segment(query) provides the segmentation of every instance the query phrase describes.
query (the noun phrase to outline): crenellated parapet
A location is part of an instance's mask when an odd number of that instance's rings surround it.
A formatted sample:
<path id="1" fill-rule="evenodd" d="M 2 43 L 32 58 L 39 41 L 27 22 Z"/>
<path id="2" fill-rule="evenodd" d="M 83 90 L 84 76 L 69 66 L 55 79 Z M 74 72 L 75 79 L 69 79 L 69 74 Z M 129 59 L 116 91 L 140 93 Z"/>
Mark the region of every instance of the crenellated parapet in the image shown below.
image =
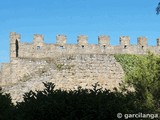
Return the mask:
<path id="1" fill-rule="evenodd" d="M 44 36 L 40 34 L 34 34 L 34 38 L 33 41 L 35 45 L 39 45 L 44 44 Z"/>
<path id="2" fill-rule="evenodd" d="M 157 46 L 160 46 L 160 38 L 157 38 Z"/>
<path id="3" fill-rule="evenodd" d="M 67 40 L 66 36 L 64 35 L 57 35 L 56 38 L 56 44 L 59 45 L 65 45 Z"/>
<path id="4" fill-rule="evenodd" d="M 144 37 L 138 37 L 137 41 L 138 39 L 138 45 L 142 47 L 142 48 L 148 46 L 148 38 Z"/>
<path id="5" fill-rule="evenodd" d="M 2 64 L 2 68 L 0 71 L 0 85 L 2 84 L 7 85 L 5 84 L 16 83 L 24 78 L 29 79 L 25 77 L 32 74 L 34 70 L 36 74 L 38 70 L 40 70 L 47 64 L 54 61 L 57 62 L 58 59 L 66 64 L 67 64 L 68 60 L 70 60 L 71 64 L 73 64 L 73 60 L 77 59 L 76 63 L 74 64 L 76 65 L 80 63 L 80 65 L 83 69 L 83 64 L 85 63 L 88 58 L 89 60 L 86 66 L 90 66 L 88 64 L 94 63 L 98 60 L 99 61 L 97 66 L 101 67 L 100 68 L 100 72 L 103 68 L 103 63 L 107 62 L 105 65 L 109 64 L 114 58 L 114 55 L 113 58 L 108 60 L 109 62 L 105 60 L 109 58 L 110 55 L 115 54 L 145 54 L 149 51 L 150 51 L 156 54 L 160 55 L 160 38 L 157 38 L 157 45 L 153 46 L 148 45 L 148 39 L 145 37 L 138 37 L 137 40 L 137 45 L 132 45 L 129 36 L 121 36 L 119 39 L 120 44 L 114 46 L 110 44 L 110 36 L 106 36 L 104 35 L 98 36 L 97 42 L 99 43 L 95 44 L 89 44 L 88 40 L 88 36 L 84 35 L 81 35 L 77 37 L 77 44 L 67 44 L 67 36 L 65 35 L 57 35 L 56 38 L 56 42 L 52 44 L 48 44 L 44 42 L 44 36 L 40 34 L 34 34 L 33 41 L 34 42 L 29 43 L 25 42 L 21 42 L 20 39 L 21 36 L 15 32 L 11 32 L 10 35 L 10 63 Z M 107 72 L 103 71 L 99 73 L 104 73 L 107 75 L 106 73 Z M 101 77 L 103 78 L 104 77 L 100 74 L 100 78 Z M 87 68 L 85 68 L 85 70 L 90 70 Z M 79 57 L 78 60 L 76 56 L 79 56 Z M 107 73 L 111 76 L 113 76 L 109 74 L 112 72 Z M 90 69 L 95 69 L 96 67 L 92 68 Z M 60 79 L 60 76 L 56 77 Z M 75 56 L 73 59 L 72 56 Z M 93 56 L 97 56 L 96 58 Z M 115 63 L 114 61 L 113 64 Z M 57 75 L 56 73 L 55 76 Z M 71 75 L 70 73 L 69 76 Z"/>
<path id="6" fill-rule="evenodd" d="M 110 46 L 110 36 L 98 36 L 98 44 L 104 46 L 105 47 Z"/>
<path id="7" fill-rule="evenodd" d="M 18 57 L 19 46 L 20 40 L 20 34 L 18 34 L 15 32 L 11 32 L 10 35 L 10 59 L 14 59 L 14 58 Z"/>
<path id="8" fill-rule="evenodd" d="M 155 46 L 149 46 L 148 43 L 148 39 L 145 37 L 138 37 L 137 40 L 137 45 L 132 45 L 130 42 L 130 37 L 128 36 L 121 36 L 119 40 L 120 41 L 120 45 L 118 45 L 114 46 L 110 45 L 110 36 L 106 36 L 104 35 L 98 36 L 98 44 L 89 44 L 88 41 L 88 36 L 85 35 L 81 35 L 77 37 L 77 44 L 67 44 L 67 37 L 64 35 L 57 35 L 56 38 L 56 43 L 54 44 L 48 44 L 44 43 L 44 36 L 40 34 L 35 34 L 33 39 L 33 43 L 21 43 L 20 40 L 20 34 L 18 34 L 14 32 L 10 33 L 10 56 L 11 60 L 12 60 L 18 57 L 25 58 L 36 58 L 53 57 L 61 55 L 74 54 L 122 54 L 146 54 L 148 50 L 152 51 L 153 53 L 160 54 L 160 38 L 157 38 L 157 45 Z"/>
<path id="9" fill-rule="evenodd" d="M 120 39 L 120 45 L 124 48 L 126 49 L 130 44 L 130 37 L 128 36 L 121 36 Z"/>
<path id="10" fill-rule="evenodd" d="M 80 36 L 78 36 L 78 41 L 77 39 L 78 45 L 79 45 L 83 46 L 88 45 L 88 36 L 82 35 Z"/>

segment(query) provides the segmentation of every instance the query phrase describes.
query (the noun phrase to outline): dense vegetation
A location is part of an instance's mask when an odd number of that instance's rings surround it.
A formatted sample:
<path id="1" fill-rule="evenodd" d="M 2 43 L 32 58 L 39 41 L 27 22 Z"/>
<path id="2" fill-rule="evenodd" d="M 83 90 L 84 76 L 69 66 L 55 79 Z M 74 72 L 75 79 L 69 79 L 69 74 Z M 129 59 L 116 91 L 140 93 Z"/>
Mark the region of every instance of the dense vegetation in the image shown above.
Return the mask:
<path id="1" fill-rule="evenodd" d="M 6 109 L 5 112 L 4 116 L 7 116 L 1 120 L 56 120 L 105 120 L 109 119 L 113 120 L 117 119 L 117 113 L 125 113 L 127 112 L 132 113 L 140 111 L 146 111 L 146 108 L 143 108 L 139 107 L 141 103 L 133 103 L 136 101 L 136 97 L 134 93 L 130 92 L 127 93 L 129 94 L 124 94 L 116 91 L 112 92 L 106 89 L 107 90 L 102 90 L 98 84 L 94 84 L 93 89 L 83 89 L 79 88 L 78 90 L 70 91 L 54 90 L 54 84 L 50 83 L 44 83 L 45 87 L 44 91 L 39 91 L 35 92 L 31 91 L 30 92 L 25 94 L 24 97 L 24 102 L 17 103 L 17 105 L 13 107 L 11 105 L 9 111 L 7 107 L 3 107 L 3 109 Z M 9 116 L 12 115 L 12 118 L 8 118 L 8 110 L 11 114 Z M 6 106 L 10 104 L 12 102 L 8 102 L 10 103 L 5 104 Z M 4 102 L 6 101 L 5 99 Z"/>
<path id="2" fill-rule="evenodd" d="M 12 119 L 13 113 L 14 109 L 13 111 L 14 107 L 12 101 L 11 103 L 11 98 L 9 94 L 3 94 L 0 88 L 0 120 L 8 120 Z"/>
<path id="3" fill-rule="evenodd" d="M 121 91 L 116 90 L 112 91 L 106 89 L 102 90 L 98 83 L 93 86 L 93 89 L 82 89 L 66 91 L 60 90 L 55 90 L 55 85 L 52 83 L 44 83 L 45 89 L 41 91 L 35 91 L 37 92 L 30 91 L 24 95 L 24 101 L 19 103 L 15 106 L 11 103 L 11 99 L 9 95 L 0 93 L 0 120 L 114 120 L 118 119 L 117 117 L 117 113 L 127 114 L 148 113 L 160 113 L 160 79 L 160 60 L 159 56 L 156 56 L 150 53 L 144 56 L 130 55 L 114 55 L 118 62 L 119 61 L 123 68 L 126 74 L 125 81 L 121 86 Z M 130 90 L 131 87 L 135 90 Z"/>
<path id="4" fill-rule="evenodd" d="M 160 11 L 160 2 L 159 2 L 157 7 L 156 8 L 156 14 L 159 15 Z"/>
<path id="5" fill-rule="evenodd" d="M 134 88 L 136 96 L 137 96 L 137 100 L 139 100 L 141 104 L 141 106 L 145 106 L 147 108 L 156 112 L 160 112 L 160 57 L 155 55 L 151 53 L 148 53 L 148 55 L 141 56 L 133 55 L 115 55 L 116 59 L 119 61 L 126 72 L 126 76 L 124 85 L 122 86 L 124 87 L 128 86 Z"/>

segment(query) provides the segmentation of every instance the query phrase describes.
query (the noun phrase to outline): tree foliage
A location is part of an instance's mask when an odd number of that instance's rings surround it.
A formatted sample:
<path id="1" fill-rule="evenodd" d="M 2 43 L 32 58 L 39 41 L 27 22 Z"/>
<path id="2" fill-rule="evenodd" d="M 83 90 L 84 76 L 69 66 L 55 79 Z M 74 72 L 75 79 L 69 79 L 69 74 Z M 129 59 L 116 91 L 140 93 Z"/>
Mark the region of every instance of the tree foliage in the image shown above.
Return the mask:
<path id="1" fill-rule="evenodd" d="M 159 15 L 160 11 L 160 2 L 159 2 L 157 7 L 156 8 L 156 14 Z"/>
<path id="2" fill-rule="evenodd" d="M 128 111 L 132 112 L 133 114 L 134 110 L 139 110 L 138 106 L 134 105 L 134 102 L 135 98 L 134 93 L 127 94 L 123 94 L 116 91 L 112 92 L 107 89 L 103 91 L 101 87 L 100 89 L 98 84 L 94 84 L 93 89 L 83 89 L 79 88 L 78 90 L 62 91 L 64 90 L 56 90 L 54 89 L 55 85 L 51 83 L 44 83 L 45 87 L 46 87 L 43 91 L 39 91 L 35 92 L 31 91 L 30 92 L 25 94 L 24 97 L 24 102 L 18 103 L 17 106 L 17 120 L 42 120 L 46 119 L 53 120 L 102 120 L 111 119 L 113 120 L 118 118 L 116 116 L 118 112 L 124 113 Z"/>
<path id="3" fill-rule="evenodd" d="M 10 94 L 3 94 L 2 90 L 0 88 L 0 120 L 12 120 L 13 112 L 14 107 L 12 101 L 11 103 L 11 98 Z"/>
<path id="4" fill-rule="evenodd" d="M 159 56 L 157 56 L 149 52 L 148 55 L 139 56 L 135 55 L 116 55 L 116 59 L 120 62 L 126 72 L 126 78 L 125 76 L 126 81 L 125 82 L 125 86 L 126 84 L 130 87 L 133 87 L 135 91 L 137 98 L 137 102 L 138 100 L 141 104 L 141 106 L 143 106 L 151 110 L 155 111 L 159 111 L 159 107 L 160 101 L 159 103 L 160 97 L 160 93 L 159 95 L 160 89 L 160 60 Z"/>

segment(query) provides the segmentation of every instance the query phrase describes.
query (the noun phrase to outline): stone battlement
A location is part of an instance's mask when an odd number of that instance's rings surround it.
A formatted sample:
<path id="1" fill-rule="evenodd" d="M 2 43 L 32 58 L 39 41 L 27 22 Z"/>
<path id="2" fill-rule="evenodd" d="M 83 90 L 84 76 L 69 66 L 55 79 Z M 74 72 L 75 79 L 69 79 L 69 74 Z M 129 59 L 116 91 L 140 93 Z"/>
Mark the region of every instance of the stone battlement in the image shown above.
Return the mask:
<path id="1" fill-rule="evenodd" d="M 29 69 L 34 67 L 29 65 L 31 64 L 26 61 L 29 60 L 35 60 L 33 61 L 42 60 L 56 60 L 61 58 L 65 56 L 66 57 L 72 58 L 72 56 L 83 55 L 102 55 L 102 56 L 118 54 L 145 54 L 149 51 L 150 51 L 156 54 L 160 54 L 160 38 L 157 39 L 157 45 L 155 46 L 149 46 L 148 43 L 148 39 L 145 37 L 138 37 L 137 41 L 137 45 L 132 45 L 130 42 L 130 37 L 128 36 L 121 36 L 120 39 L 120 45 L 114 46 L 110 45 L 110 37 L 108 36 L 98 36 L 98 44 L 89 44 L 88 41 L 88 37 L 83 35 L 77 37 L 77 44 L 67 44 L 67 37 L 64 35 L 57 35 L 56 38 L 56 43 L 54 44 L 48 44 L 44 43 L 44 36 L 39 34 L 35 34 L 33 38 L 33 42 L 31 43 L 22 42 L 20 41 L 21 35 L 16 33 L 17 32 L 11 32 L 10 35 L 10 63 L 3 63 L 1 67 L 0 74 L 0 84 L 16 83 L 26 75 L 25 72 Z M 41 64 L 37 64 L 36 67 L 41 66 Z M 22 66 L 24 70 L 22 73 Z M 66 64 L 67 61 L 63 63 Z M 77 64 L 79 64 L 78 61 Z M 21 61 L 24 60 L 23 62 Z"/>
<path id="2" fill-rule="evenodd" d="M 66 89 L 78 88 L 78 86 L 85 88 L 90 88 L 94 83 L 99 82 L 104 88 L 106 87 L 111 89 L 118 86 L 123 81 L 124 77 L 124 72 L 121 65 L 115 60 L 114 54 L 145 54 L 150 51 L 156 54 L 160 55 L 160 38 L 157 39 L 157 45 L 153 46 L 148 46 L 148 39 L 145 37 L 138 37 L 137 41 L 137 45 L 131 45 L 129 36 L 120 36 L 120 45 L 114 46 L 110 45 L 110 36 L 98 36 L 98 44 L 88 44 L 88 37 L 83 35 L 77 37 L 77 44 L 67 44 L 67 37 L 64 35 L 56 35 L 56 44 L 48 44 L 44 43 L 44 36 L 39 34 L 35 34 L 32 43 L 21 42 L 20 39 L 21 35 L 14 32 L 10 32 L 10 63 L 4 63 L 1 65 L 0 76 L 0 86 L 3 86 L 10 93 L 11 93 L 14 100 L 21 100 L 23 95 L 21 94 L 30 90 L 34 90 L 41 89 L 42 82 L 50 81 L 56 84 L 59 88 Z"/>
<path id="3" fill-rule="evenodd" d="M 40 58 L 53 57 L 70 54 L 146 54 L 147 50 L 151 51 L 156 54 L 160 54 L 160 38 L 157 39 L 157 45 L 155 46 L 148 46 L 148 39 L 145 37 L 138 37 L 137 41 L 137 45 L 131 45 L 130 42 L 130 37 L 128 36 L 121 36 L 120 39 L 120 45 L 115 46 L 111 46 L 110 43 L 110 37 L 108 36 L 98 36 L 98 44 L 89 44 L 88 41 L 88 37 L 83 35 L 77 37 L 77 44 L 66 44 L 67 38 L 65 35 L 57 35 L 56 38 L 56 43 L 54 44 L 48 44 L 44 43 L 44 39 L 43 35 L 37 34 L 34 35 L 33 43 L 26 43 L 20 42 L 20 34 L 14 33 L 16 32 L 11 32 L 10 35 L 10 60 L 12 61 L 13 59 L 18 57 L 23 58 Z"/>

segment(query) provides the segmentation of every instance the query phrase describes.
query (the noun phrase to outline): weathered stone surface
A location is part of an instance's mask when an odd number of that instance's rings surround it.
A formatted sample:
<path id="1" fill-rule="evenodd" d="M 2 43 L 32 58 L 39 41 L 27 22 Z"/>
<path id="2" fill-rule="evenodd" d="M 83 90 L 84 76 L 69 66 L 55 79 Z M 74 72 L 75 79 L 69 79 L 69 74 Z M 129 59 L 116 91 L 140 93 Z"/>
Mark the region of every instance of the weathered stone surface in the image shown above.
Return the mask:
<path id="1" fill-rule="evenodd" d="M 131 45 L 130 41 L 130 37 L 126 36 L 120 37 L 120 45 L 116 46 L 110 46 L 110 36 L 98 36 L 98 44 L 88 44 L 88 37 L 83 35 L 79 36 L 77 40 L 78 44 L 66 44 L 67 37 L 64 35 L 58 35 L 56 44 L 45 44 L 43 35 L 35 34 L 34 36 L 33 43 L 24 43 L 20 42 L 20 34 L 13 32 L 10 35 L 10 63 L 3 63 L 1 67 L 0 74 L 0 84 L 5 92 L 11 93 L 14 102 L 22 100 L 22 95 L 30 90 L 39 90 L 44 88 L 42 82 L 48 81 L 56 84 L 56 88 L 67 89 L 76 89 L 80 86 L 84 88 L 91 88 L 94 83 L 98 82 L 104 87 L 111 89 L 118 86 L 123 79 L 124 75 L 122 68 L 119 63 L 117 63 L 113 55 L 114 54 L 146 54 L 148 50 L 152 51 L 153 53 L 160 54 L 160 39 L 157 39 L 157 46 L 148 46 L 147 38 L 143 37 L 138 37 L 138 45 Z"/>
<path id="2" fill-rule="evenodd" d="M 116 62 L 115 58 L 111 55 L 88 54 L 84 55 L 85 54 L 82 55 L 62 56 L 56 59 L 50 59 L 52 58 L 44 59 L 17 59 L 18 62 L 14 65 L 14 72 L 13 70 L 14 77 L 12 81 L 15 81 L 14 84 L 10 85 L 9 84 L 4 86 L 4 91 L 11 93 L 14 102 L 17 101 L 21 101 L 22 99 L 22 95 L 30 90 L 39 90 L 43 89 L 43 85 L 42 82 L 46 82 L 46 81 L 55 83 L 56 87 L 57 88 L 66 89 L 75 89 L 79 87 L 80 86 L 83 88 L 92 88 L 92 85 L 98 82 L 104 87 L 109 89 L 113 89 L 113 88 L 118 86 L 119 84 L 123 79 L 124 75 L 123 70 L 120 65 L 120 64 Z"/>

